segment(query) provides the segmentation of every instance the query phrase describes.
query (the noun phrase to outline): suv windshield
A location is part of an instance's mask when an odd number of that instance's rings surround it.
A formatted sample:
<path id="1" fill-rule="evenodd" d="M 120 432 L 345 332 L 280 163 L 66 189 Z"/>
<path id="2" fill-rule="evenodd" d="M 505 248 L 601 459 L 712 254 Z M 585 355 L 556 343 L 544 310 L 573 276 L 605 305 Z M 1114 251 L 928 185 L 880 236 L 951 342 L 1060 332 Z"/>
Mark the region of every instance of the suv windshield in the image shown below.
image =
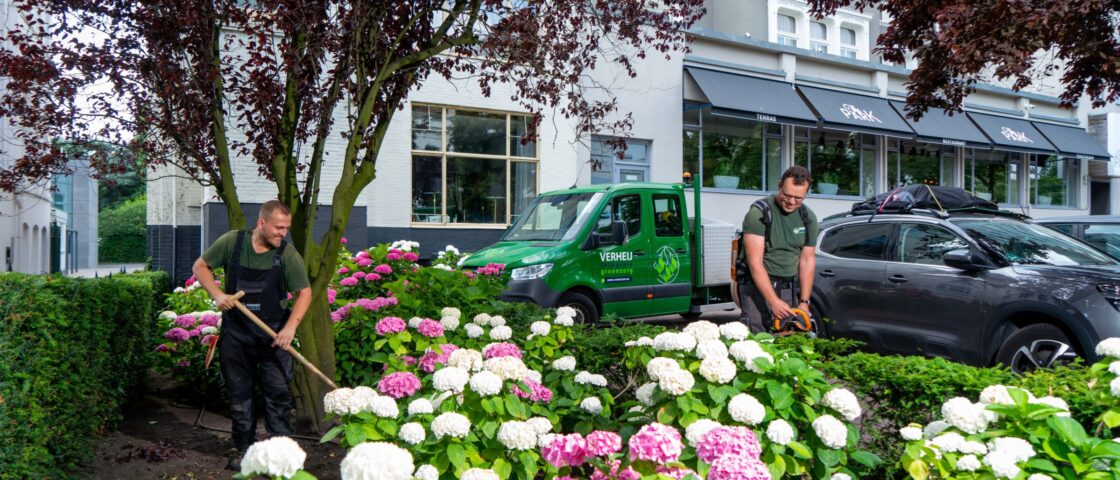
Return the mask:
<path id="1" fill-rule="evenodd" d="M 1104 254 L 1058 232 L 1042 226 L 1019 221 L 982 219 L 953 221 L 956 225 L 963 229 L 978 242 L 999 253 L 1013 264 L 1022 265 L 1036 264 L 1065 266 L 1080 265 L 1116 265 L 1120 263 Z"/>
<path id="2" fill-rule="evenodd" d="M 528 213 L 521 215 L 518 220 L 502 238 L 503 241 L 564 241 L 572 239 L 587 221 L 592 209 L 588 207 L 598 204 L 603 192 L 593 193 L 592 192 L 548 195 L 536 198 L 528 208 Z"/>

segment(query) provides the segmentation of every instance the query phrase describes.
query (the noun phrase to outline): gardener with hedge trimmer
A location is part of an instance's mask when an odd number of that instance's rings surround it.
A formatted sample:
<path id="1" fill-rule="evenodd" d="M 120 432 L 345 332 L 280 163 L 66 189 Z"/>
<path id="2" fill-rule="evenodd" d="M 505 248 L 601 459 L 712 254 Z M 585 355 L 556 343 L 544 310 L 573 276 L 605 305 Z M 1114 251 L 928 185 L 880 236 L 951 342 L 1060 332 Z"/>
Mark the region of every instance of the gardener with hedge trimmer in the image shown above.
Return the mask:
<path id="1" fill-rule="evenodd" d="M 256 439 L 256 414 L 253 407 L 254 386 L 258 381 L 265 400 L 266 429 L 272 436 L 288 436 L 294 433 L 291 422 L 292 398 L 289 388 L 292 359 L 289 349 L 298 327 L 311 302 L 311 292 L 303 261 L 296 248 L 284 240 L 291 224 L 291 211 L 276 199 L 262 204 L 255 229 L 227 232 L 212 244 L 194 264 L 193 273 L 223 313 L 221 332 L 217 345 L 222 375 L 228 391 L 232 424 L 232 438 L 237 451 L 232 451 L 227 469 L 239 470 L 241 456 Z M 248 315 L 238 308 L 238 290 L 245 293 L 240 299 L 246 309 L 275 331 L 275 337 L 252 323 Z M 214 281 L 213 268 L 224 267 L 226 274 L 223 292 Z M 288 292 L 296 292 L 294 307 L 288 310 Z"/>

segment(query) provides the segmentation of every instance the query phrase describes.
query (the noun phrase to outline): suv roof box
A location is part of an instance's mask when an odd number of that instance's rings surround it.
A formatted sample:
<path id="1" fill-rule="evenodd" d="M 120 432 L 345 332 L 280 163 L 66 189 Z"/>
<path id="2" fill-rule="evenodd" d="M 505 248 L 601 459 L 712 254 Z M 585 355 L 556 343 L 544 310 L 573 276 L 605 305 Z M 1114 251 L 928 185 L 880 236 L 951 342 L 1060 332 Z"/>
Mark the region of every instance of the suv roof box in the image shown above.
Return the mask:
<path id="1" fill-rule="evenodd" d="M 998 211 L 999 207 L 995 203 L 976 196 L 961 188 L 918 184 L 899 187 L 889 192 L 870 197 L 864 201 L 853 204 L 851 212 L 853 215 L 882 213 L 907 213 L 915 209 L 926 209 L 943 212 L 958 210 L 983 210 Z"/>

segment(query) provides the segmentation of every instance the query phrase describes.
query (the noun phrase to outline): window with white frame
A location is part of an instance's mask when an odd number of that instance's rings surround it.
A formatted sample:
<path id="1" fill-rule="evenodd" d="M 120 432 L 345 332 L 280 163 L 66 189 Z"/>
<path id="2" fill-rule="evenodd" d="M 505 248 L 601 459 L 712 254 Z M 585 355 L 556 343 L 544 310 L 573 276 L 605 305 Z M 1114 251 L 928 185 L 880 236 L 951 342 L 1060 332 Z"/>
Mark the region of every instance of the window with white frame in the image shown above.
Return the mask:
<path id="1" fill-rule="evenodd" d="M 795 47 L 797 46 L 797 23 L 795 18 L 791 16 L 783 14 L 777 14 L 777 43 L 784 45 Z"/>
<path id="2" fill-rule="evenodd" d="M 1061 159 L 1053 155 L 1032 155 L 1030 169 L 1031 204 L 1038 206 L 1053 206 L 1076 207 L 1078 203 L 1076 187 L 1080 176 L 1079 168 L 1080 161 L 1072 158 Z"/>
<path id="3" fill-rule="evenodd" d="M 841 47 L 840 51 L 842 56 L 850 58 L 857 58 L 858 54 L 856 31 L 853 29 L 845 27 L 841 27 L 840 32 Z"/>
<path id="4" fill-rule="evenodd" d="M 411 130 L 412 169 L 411 222 L 429 225 L 456 224 L 491 225 L 505 225 L 515 221 L 538 191 L 539 158 L 536 142 L 522 142 L 523 138 L 532 132 L 532 117 L 524 114 L 473 110 L 442 106 L 413 105 Z"/>
<path id="5" fill-rule="evenodd" d="M 824 23 L 815 21 L 810 23 L 810 50 L 820 53 L 828 53 L 828 32 L 827 27 Z"/>

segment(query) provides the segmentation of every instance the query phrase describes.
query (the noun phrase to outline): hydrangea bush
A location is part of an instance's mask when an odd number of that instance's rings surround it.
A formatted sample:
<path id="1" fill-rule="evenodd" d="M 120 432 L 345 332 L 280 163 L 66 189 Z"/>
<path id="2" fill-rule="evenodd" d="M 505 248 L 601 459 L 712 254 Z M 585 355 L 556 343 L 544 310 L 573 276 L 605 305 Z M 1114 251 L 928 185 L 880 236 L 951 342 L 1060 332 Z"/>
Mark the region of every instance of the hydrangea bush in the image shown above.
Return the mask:
<path id="1" fill-rule="evenodd" d="M 192 276 L 167 296 L 167 310 L 162 311 L 157 320 L 158 343 L 154 346 L 154 365 L 157 370 L 170 374 L 177 381 L 203 398 L 211 393 L 220 392 L 220 376 L 217 366 L 217 355 L 209 371 L 203 368 L 206 353 L 211 342 L 215 340 L 221 326 L 221 314 L 199 282 Z M 220 285 L 224 277 L 219 268 L 216 272 L 216 282 Z"/>
<path id="2" fill-rule="evenodd" d="M 1037 398 L 1025 389 L 993 384 L 982 391 L 976 403 L 962 396 L 946 400 L 941 409 L 941 419 L 924 426 L 913 424 L 900 430 L 900 435 L 907 445 L 900 462 L 913 479 L 1020 479 L 1035 480 L 1058 479 L 1110 479 L 1120 477 L 1120 443 L 1113 439 L 1099 438 L 1087 432 L 1082 425 L 1071 417 L 1067 403 L 1060 398 L 1051 396 Z M 1090 368 L 1102 376 L 1091 386 L 1101 397 L 1109 395 L 1114 406 L 1101 416 L 1101 426 L 1115 427 L 1120 394 L 1120 338 L 1110 338 L 1097 345 L 1097 353 L 1104 358 Z"/>

